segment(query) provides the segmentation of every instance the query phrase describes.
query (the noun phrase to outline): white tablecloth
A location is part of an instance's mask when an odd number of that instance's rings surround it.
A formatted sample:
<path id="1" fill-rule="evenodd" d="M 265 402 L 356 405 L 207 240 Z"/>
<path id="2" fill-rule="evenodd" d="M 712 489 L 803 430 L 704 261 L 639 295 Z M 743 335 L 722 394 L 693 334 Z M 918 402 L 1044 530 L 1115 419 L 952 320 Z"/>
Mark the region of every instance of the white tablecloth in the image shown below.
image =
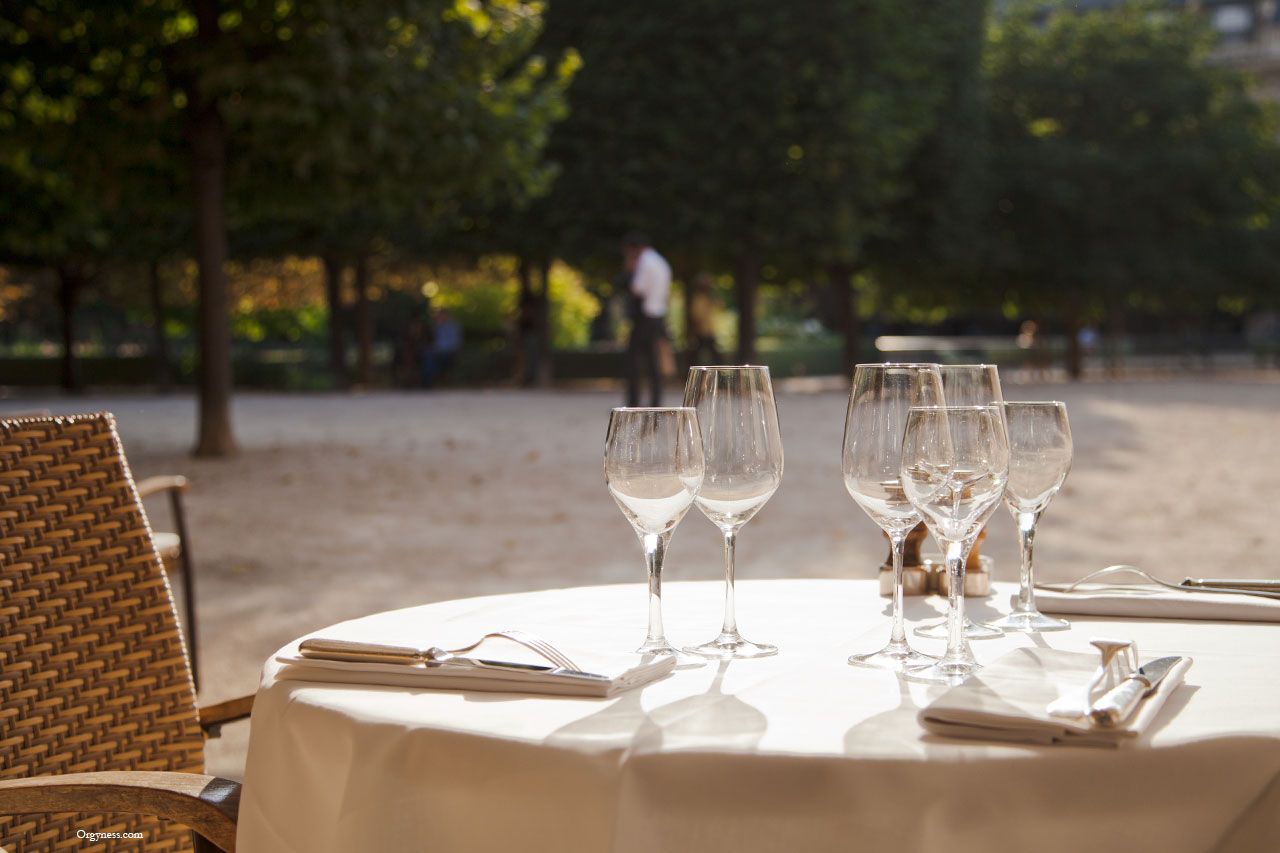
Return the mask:
<path id="1" fill-rule="evenodd" d="M 1196 665 L 1139 744 L 1117 750 L 950 742 L 922 732 L 916 714 L 942 689 L 845 664 L 850 652 L 875 650 L 888 638 L 888 605 L 872 581 L 782 580 L 739 583 L 738 617 L 746 637 L 780 645 L 775 658 L 707 665 L 607 700 L 324 685 L 276 679 L 278 664 L 268 662 L 254 708 L 238 841 L 239 853 L 354 851 L 546 851 L 550 853 L 694 851 L 992 850 L 1186 851 L 1280 849 L 1280 769 L 1280 627 L 1269 624 L 1075 617 L 1071 631 L 973 642 L 980 662 L 1029 644 L 1087 653 L 1093 636 L 1136 639 L 1142 658 L 1190 653 Z M 458 600 L 380 614 L 327 628 L 316 635 L 428 646 L 464 645 L 487 631 L 519 626 L 567 647 L 632 650 L 645 634 L 646 590 L 637 583 Z M 665 590 L 668 636 L 677 643 L 704 641 L 719 629 L 722 584 L 670 583 Z M 1011 588 L 999 584 L 991 598 L 971 602 L 970 612 L 982 619 L 1004 610 Z M 909 620 L 942 614 L 943 599 L 908 599 Z M 912 639 L 921 649 L 941 653 L 941 642 Z"/>

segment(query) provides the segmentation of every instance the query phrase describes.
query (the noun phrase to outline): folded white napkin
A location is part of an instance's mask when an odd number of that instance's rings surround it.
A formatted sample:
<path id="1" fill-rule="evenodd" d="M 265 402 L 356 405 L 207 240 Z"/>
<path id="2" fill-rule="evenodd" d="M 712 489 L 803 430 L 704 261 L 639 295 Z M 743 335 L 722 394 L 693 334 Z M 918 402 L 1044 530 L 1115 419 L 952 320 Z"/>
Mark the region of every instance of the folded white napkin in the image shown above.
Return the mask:
<path id="1" fill-rule="evenodd" d="M 274 659 L 282 665 L 277 674 L 278 679 L 344 684 L 493 692 L 509 692 L 588 697 L 608 697 L 655 680 L 671 672 L 677 662 L 670 656 L 659 657 L 564 650 L 584 671 L 578 672 L 530 669 L 505 669 L 452 664 L 433 665 L 331 660 L 303 657 L 294 644 Z M 546 661 L 519 651 L 508 653 L 476 653 L 476 657 L 520 663 L 545 665 Z"/>
<path id="2" fill-rule="evenodd" d="M 1035 598 L 1037 606 L 1042 612 L 1087 615 L 1206 620 L 1280 622 L 1280 600 L 1242 594 L 1209 593 L 1190 590 L 1184 592 L 1148 583 L 1100 584 L 1082 584 L 1069 592 L 1063 591 L 1067 584 L 1037 585 Z"/>
<path id="3" fill-rule="evenodd" d="M 1170 695 L 1181 685 L 1192 660 L 1186 657 L 1163 678 L 1153 695 L 1143 700 L 1130 718 L 1120 726 L 1100 727 L 1086 716 L 1067 718 L 1049 715 L 1047 708 L 1052 702 L 1082 694 L 1098 668 L 1099 656 L 1036 647 L 1015 649 L 984 668 L 961 685 L 954 687 L 921 711 L 918 718 L 924 728 L 934 734 L 962 738 L 1019 742 L 1043 745 L 1068 744 L 1114 747 L 1133 741 L 1151 724 Z"/>

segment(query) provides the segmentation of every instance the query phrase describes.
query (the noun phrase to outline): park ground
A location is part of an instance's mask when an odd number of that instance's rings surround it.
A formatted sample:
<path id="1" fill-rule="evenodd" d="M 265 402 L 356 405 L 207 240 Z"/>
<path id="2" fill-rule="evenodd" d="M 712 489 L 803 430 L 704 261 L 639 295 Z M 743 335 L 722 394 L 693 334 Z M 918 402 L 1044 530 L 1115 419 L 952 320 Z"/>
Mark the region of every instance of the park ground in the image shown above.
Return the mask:
<path id="1" fill-rule="evenodd" d="M 191 480 L 187 503 L 198 580 L 203 704 L 253 691 L 264 659 L 292 638 L 350 617 L 438 600 L 573 585 L 640 582 L 644 574 L 640 546 L 604 487 L 601 459 L 609 408 L 620 403 L 620 391 L 611 390 L 390 392 L 341 395 L 243 394 L 235 399 L 233 414 L 240 454 L 224 460 L 191 458 L 197 404 L 191 396 L 93 395 L 79 397 L 11 396 L 0 399 L 0 416 L 35 409 L 114 412 L 134 476 L 179 472 Z M 1237 371 L 1076 383 L 1026 383 L 1005 377 L 1009 400 L 1062 399 L 1068 406 L 1077 454 L 1063 490 L 1045 514 L 1037 539 L 1038 579 L 1066 581 L 1108 565 L 1129 562 L 1166 578 L 1275 576 L 1280 543 L 1280 372 Z M 881 534 L 844 491 L 839 468 L 846 393 L 839 379 L 781 384 L 778 400 L 787 460 L 781 489 L 738 540 L 738 575 L 743 578 L 786 577 L 873 578 L 887 551 Z M 720 535 L 694 510 L 675 532 L 666 570 L 667 581 L 719 579 L 723 572 Z M 984 553 L 994 558 L 996 580 L 1016 580 L 1016 529 L 1003 509 L 993 519 Z M 248 736 L 242 723 L 209 746 L 209 771 L 239 778 Z M 869 626 L 832 625 L 833 643 L 848 643 Z M 171 526 L 162 497 L 147 506 L 157 529 Z M 688 641 L 686 626 L 668 625 L 673 641 Z"/>

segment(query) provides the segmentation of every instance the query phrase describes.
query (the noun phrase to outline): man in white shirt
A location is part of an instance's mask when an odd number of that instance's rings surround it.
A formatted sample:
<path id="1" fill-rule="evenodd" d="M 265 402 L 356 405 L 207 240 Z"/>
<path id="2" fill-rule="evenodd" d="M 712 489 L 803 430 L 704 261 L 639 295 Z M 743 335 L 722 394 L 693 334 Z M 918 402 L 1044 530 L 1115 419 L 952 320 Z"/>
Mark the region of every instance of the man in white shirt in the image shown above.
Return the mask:
<path id="1" fill-rule="evenodd" d="M 624 267 L 631 273 L 630 288 L 631 297 L 630 310 L 632 325 L 627 354 L 627 405 L 640 406 L 640 389 L 642 374 L 648 378 L 650 385 L 649 406 L 661 406 L 662 373 L 658 348 L 666 344 L 665 318 L 671 285 L 671 269 L 666 260 L 649 245 L 649 240 L 642 234 L 631 232 L 623 238 Z"/>

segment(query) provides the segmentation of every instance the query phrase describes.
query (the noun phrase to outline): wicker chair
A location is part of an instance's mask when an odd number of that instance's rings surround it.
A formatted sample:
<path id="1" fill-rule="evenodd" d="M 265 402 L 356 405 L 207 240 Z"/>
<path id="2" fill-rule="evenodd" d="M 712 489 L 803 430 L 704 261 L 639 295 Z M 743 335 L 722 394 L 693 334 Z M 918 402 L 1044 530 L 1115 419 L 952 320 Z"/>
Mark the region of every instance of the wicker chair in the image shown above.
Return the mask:
<path id="1" fill-rule="evenodd" d="M 170 592 L 110 414 L 0 420 L 0 849 L 23 853 L 46 850 L 107 851 L 234 850 L 239 784 L 202 774 L 205 731 L 213 735 L 222 723 L 247 716 L 252 696 L 197 709 L 190 671 Z"/>

